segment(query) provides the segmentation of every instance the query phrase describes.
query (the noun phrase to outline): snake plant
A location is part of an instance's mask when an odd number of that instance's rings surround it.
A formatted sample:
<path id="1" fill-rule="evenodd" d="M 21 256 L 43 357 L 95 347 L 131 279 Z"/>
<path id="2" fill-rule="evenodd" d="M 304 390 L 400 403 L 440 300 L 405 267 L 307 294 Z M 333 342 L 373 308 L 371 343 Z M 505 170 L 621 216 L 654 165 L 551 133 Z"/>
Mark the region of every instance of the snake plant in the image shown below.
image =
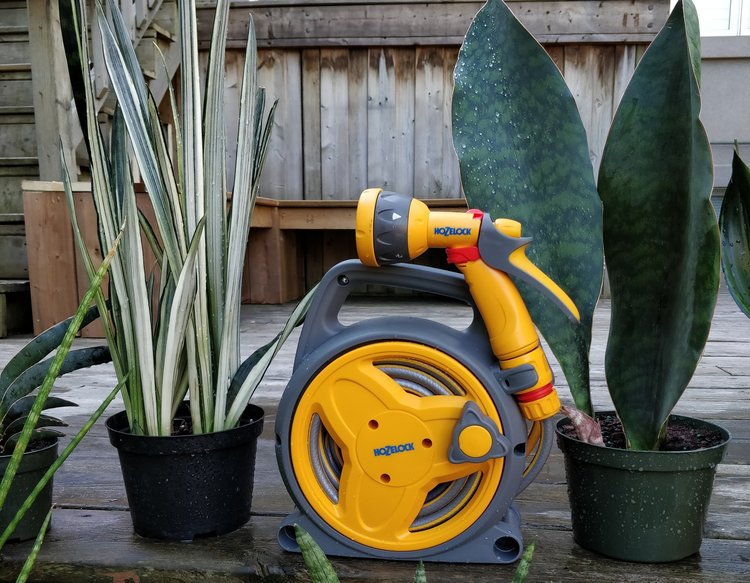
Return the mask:
<path id="1" fill-rule="evenodd" d="M 74 340 L 79 330 L 98 316 L 98 308 L 89 308 L 108 270 L 120 240 L 119 234 L 113 246 L 96 272 L 74 316 L 52 327 L 33 339 L 10 360 L 0 375 L 0 385 L 2 392 L 0 399 L 0 453 L 11 456 L 0 480 L 0 508 L 5 503 L 23 456 L 32 440 L 56 439 L 63 434 L 50 427 L 65 425 L 62 421 L 42 414 L 43 410 L 58 407 L 76 406 L 72 402 L 50 395 L 55 380 L 65 373 L 110 361 L 106 346 L 70 351 Z M 90 429 L 119 391 L 119 383 L 48 469 L 18 510 L 15 516 L 0 534 L 0 550 L 11 535 L 22 518 L 57 470 Z M 54 357 L 41 361 L 48 353 L 54 350 Z M 29 394 L 37 388 L 35 395 Z"/>
<path id="2" fill-rule="evenodd" d="M 706 341 L 718 291 L 719 235 L 711 203 L 712 171 L 710 146 L 700 119 L 700 43 L 697 14 L 692 1 L 678 2 L 666 23 L 642 58 L 622 98 L 608 135 L 596 186 L 584 129 L 569 89 L 549 56 L 500 0 L 489 0 L 476 16 L 466 36 L 456 65 L 452 128 L 468 205 L 520 221 L 533 241 L 528 254 L 563 287 L 575 301 L 582 316 L 579 327 L 566 322 L 529 289 L 521 289 L 533 317 L 561 365 L 577 407 L 592 416 L 588 362 L 592 318 L 601 283 L 603 247 L 612 294 L 612 319 L 605 360 L 607 384 L 632 449 L 655 449 L 669 414 L 690 380 Z"/>
<path id="3" fill-rule="evenodd" d="M 724 196 L 720 212 L 719 221 L 722 239 L 722 266 L 729 291 L 741 310 L 750 318 L 750 169 L 739 156 L 739 152 L 735 150 L 732 163 L 732 175 Z"/>
<path id="4" fill-rule="evenodd" d="M 108 0 L 106 10 L 97 1 L 94 25 L 100 29 L 106 66 L 117 101 L 110 140 L 105 140 L 97 123 L 94 87 L 88 72 L 89 54 L 86 15 L 81 1 L 74 2 L 74 32 L 85 89 L 85 113 L 82 117 L 90 148 L 90 171 L 101 245 L 109 249 L 117 225 L 127 221 L 120 252 L 112 265 L 109 288 L 112 309 L 103 322 L 118 381 L 127 378 L 122 394 L 131 430 L 137 434 L 170 435 L 177 406 L 188 397 L 194 433 L 217 431 L 235 426 L 275 353 L 307 311 L 307 299 L 298 304 L 285 328 L 241 367 L 239 333 L 241 278 L 250 224 L 273 121 L 275 103 L 265 115 L 265 91 L 257 85 L 256 42 L 252 22 L 249 28 L 242 85 L 234 185 L 228 206 L 224 122 L 224 63 L 229 0 L 217 1 L 205 86 L 200 86 L 195 1 L 178 2 L 181 54 L 179 102 L 170 86 L 171 115 L 175 130 L 176 153 L 169 152 L 156 105 L 149 93 L 124 21 L 114 1 Z M 136 166 L 157 220 L 152 225 L 137 208 L 132 167 Z M 159 262 L 158 276 L 144 272 L 144 237 Z M 74 217 L 74 228 L 88 273 L 94 273 Z M 97 303 L 104 310 L 102 294 Z M 72 196 L 68 193 L 73 216 Z"/>

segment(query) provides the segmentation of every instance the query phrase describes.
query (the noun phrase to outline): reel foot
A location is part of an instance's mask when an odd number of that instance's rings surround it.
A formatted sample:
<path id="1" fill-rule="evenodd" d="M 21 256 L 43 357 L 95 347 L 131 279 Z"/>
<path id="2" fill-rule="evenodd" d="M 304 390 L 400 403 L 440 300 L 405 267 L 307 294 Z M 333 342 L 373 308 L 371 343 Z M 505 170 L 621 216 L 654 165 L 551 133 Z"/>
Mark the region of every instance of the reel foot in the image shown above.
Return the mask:
<path id="1" fill-rule="evenodd" d="M 358 558 L 376 558 L 389 560 L 468 563 L 497 564 L 506 564 L 516 562 L 523 552 L 523 540 L 520 528 L 520 516 L 513 503 L 503 519 L 471 538 L 454 545 L 448 543 L 417 551 L 407 552 L 393 552 L 363 546 L 341 536 L 323 531 L 305 515 L 297 510 L 288 515 L 279 526 L 277 537 L 279 544 L 285 551 L 299 553 L 300 551 L 294 535 L 294 523 L 302 526 L 315 540 L 327 556 Z"/>

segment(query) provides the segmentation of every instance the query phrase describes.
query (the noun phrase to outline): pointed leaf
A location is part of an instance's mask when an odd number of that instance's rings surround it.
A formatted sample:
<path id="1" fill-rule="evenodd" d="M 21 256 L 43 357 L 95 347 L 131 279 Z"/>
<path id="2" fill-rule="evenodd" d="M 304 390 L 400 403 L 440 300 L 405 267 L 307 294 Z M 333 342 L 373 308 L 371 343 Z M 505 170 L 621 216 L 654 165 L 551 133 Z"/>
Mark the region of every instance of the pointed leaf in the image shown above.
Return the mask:
<path id="1" fill-rule="evenodd" d="M 43 358 L 58 347 L 74 317 L 71 317 L 49 328 L 34 338 L 11 359 L 0 374 L 0 393 L 4 393 L 10 384 L 21 374 L 30 367 L 37 363 Z M 99 314 L 98 308 L 94 305 L 85 313 L 81 326 L 85 326 L 97 318 Z M 5 411 L 0 403 L 0 414 Z"/>
<path id="2" fill-rule="evenodd" d="M 124 385 L 127 380 L 127 374 L 109 394 L 84 424 L 83 426 L 67 445 L 52 464 L 46 471 L 44 475 L 37 483 L 6 528 L 0 535 L 0 551 L 13 532 L 17 525 L 53 476 L 103 413 L 114 399 Z"/>
<path id="3" fill-rule="evenodd" d="M 14 418 L 28 413 L 36 400 L 36 395 L 29 395 L 14 402 L 6 414 L 8 418 Z M 65 407 L 78 407 L 77 403 L 55 396 L 49 396 L 42 407 L 42 410 Z"/>
<path id="4" fill-rule="evenodd" d="M 0 441 L 4 440 L 22 430 L 28 416 L 26 415 L 14 419 L 3 429 L 3 433 L 0 436 Z M 45 415 L 40 415 L 36 425 L 36 429 L 52 427 L 66 427 L 68 424 L 59 419 Z"/>
<path id="5" fill-rule="evenodd" d="M 509 218 L 522 222 L 524 236 L 534 237 L 527 253 L 531 260 L 563 288 L 574 301 L 581 314 L 581 324 L 571 323 L 557 307 L 538 292 L 519 282 L 519 287 L 533 319 L 561 364 L 578 408 L 590 412 L 588 357 L 593 311 L 600 292 L 603 266 L 601 232 L 601 204 L 596 191 L 585 132 L 574 100 L 555 64 L 502 1 L 490 0 L 476 16 L 462 45 L 455 71 L 455 86 L 453 98 L 453 139 L 459 160 L 464 191 L 469 205 L 490 213 L 493 218 Z"/>
<path id="6" fill-rule="evenodd" d="M 242 413 L 273 359 L 294 329 L 303 323 L 317 289 L 315 285 L 299 302 L 290 316 L 284 328 L 273 341 L 257 350 L 247 359 L 253 366 L 240 366 L 236 374 L 237 380 L 240 384 L 240 388 L 236 392 L 233 401 L 226 403 L 229 409 L 226 418 L 224 428 L 231 428 L 238 422 Z"/>
<path id="7" fill-rule="evenodd" d="M 2 405 L 0 409 L 0 420 L 7 409 L 16 401 L 32 392 L 41 385 L 54 360 L 53 358 L 49 358 L 28 368 L 14 380 L 2 396 Z M 96 346 L 70 351 L 63 362 L 59 375 L 96 365 L 111 362 L 110 350 L 105 346 Z"/>
<path id="8" fill-rule="evenodd" d="M 313 538 L 304 528 L 294 523 L 295 537 L 310 577 L 313 583 L 338 583 L 339 580 L 332 565 L 321 548 Z"/>
<path id="9" fill-rule="evenodd" d="M 712 159 L 708 139 L 699 118 L 700 96 L 693 51 L 699 39 L 697 15 L 692 2 L 678 3 L 667 22 L 641 60 L 622 99 L 608 137 L 599 174 L 599 188 L 604 207 L 604 243 L 612 296 L 612 318 L 605 362 L 607 383 L 630 445 L 634 449 L 655 449 L 663 424 L 691 378 L 706 342 L 717 296 L 719 276 L 719 232 L 710 199 L 712 187 Z"/>
<path id="10" fill-rule="evenodd" d="M 722 267 L 729 290 L 737 305 L 750 318 L 750 170 L 735 151 L 732 164 L 732 175 L 723 198 L 719 219 L 722 239 Z"/>

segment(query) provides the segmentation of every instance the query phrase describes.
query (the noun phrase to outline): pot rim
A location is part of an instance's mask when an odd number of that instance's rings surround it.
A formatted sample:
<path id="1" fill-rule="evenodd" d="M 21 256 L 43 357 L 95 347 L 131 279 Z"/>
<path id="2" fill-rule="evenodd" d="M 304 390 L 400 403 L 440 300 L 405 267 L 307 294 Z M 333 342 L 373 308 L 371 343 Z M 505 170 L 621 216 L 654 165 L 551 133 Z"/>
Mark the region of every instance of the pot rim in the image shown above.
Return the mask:
<path id="1" fill-rule="evenodd" d="M 720 463 L 723 457 L 727 445 L 731 439 L 731 434 L 724 428 L 714 423 L 700 419 L 683 415 L 670 414 L 669 419 L 684 420 L 706 426 L 722 434 L 722 441 L 714 446 L 692 450 L 674 451 L 657 451 L 624 449 L 598 446 L 581 441 L 576 438 L 568 436 L 561 431 L 561 426 L 570 420 L 565 416 L 555 423 L 558 445 L 565 455 L 573 455 L 603 465 L 611 465 L 616 468 L 630 463 L 640 471 L 645 471 L 647 465 L 653 466 L 647 471 L 673 471 L 683 463 L 692 468 L 706 467 Z M 615 410 L 599 411 L 596 415 L 607 414 L 616 414 Z M 687 458 L 694 460 L 699 457 L 700 461 L 688 461 Z M 678 460 L 669 464 L 668 460 Z"/>
<path id="2" fill-rule="evenodd" d="M 257 439 L 263 431 L 265 412 L 261 407 L 253 404 L 248 404 L 243 413 L 240 425 L 229 429 L 209 433 L 165 436 L 141 435 L 136 435 L 130 432 L 126 411 L 120 411 L 109 416 L 105 422 L 110 442 L 116 449 L 149 455 L 163 455 L 223 449 L 251 440 Z"/>
<path id="3" fill-rule="evenodd" d="M 57 450 L 59 442 L 59 437 L 49 437 L 45 439 L 55 440 L 54 442 L 41 448 L 30 451 L 28 449 L 23 453 L 21 464 L 18 469 L 18 472 L 26 473 L 44 467 L 51 465 L 57 457 Z M 0 478 L 3 475 L 13 453 L 0 455 Z"/>

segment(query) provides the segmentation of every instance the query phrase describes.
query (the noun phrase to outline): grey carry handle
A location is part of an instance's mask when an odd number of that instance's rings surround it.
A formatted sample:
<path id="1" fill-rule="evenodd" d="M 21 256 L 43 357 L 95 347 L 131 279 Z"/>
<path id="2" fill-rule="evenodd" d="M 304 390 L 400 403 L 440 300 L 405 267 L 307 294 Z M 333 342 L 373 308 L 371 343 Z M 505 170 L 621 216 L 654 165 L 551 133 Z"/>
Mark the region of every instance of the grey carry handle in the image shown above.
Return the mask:
<path id="1" fill-rule="evenodd" d="M 358 260 L 348 260 L 338 264 L 329 270 L 318 285 L 313 301 L 310 306 L 300 338 L 294 365 L 295 370 L 305 356 L 324 342 L 342 330 L 345 326 L 340 323 L 338 316 L 344 303 L 358 285 L 377 285 L 393 288 L 408 289 L 455 299 L 472 307 L 474 311 L 474 320 L 470 327 L 475 325 L 484 326 L 462 275 L 440 269 L 410 264 L 402 264 L 372 268 L 365 266 Z"/>

